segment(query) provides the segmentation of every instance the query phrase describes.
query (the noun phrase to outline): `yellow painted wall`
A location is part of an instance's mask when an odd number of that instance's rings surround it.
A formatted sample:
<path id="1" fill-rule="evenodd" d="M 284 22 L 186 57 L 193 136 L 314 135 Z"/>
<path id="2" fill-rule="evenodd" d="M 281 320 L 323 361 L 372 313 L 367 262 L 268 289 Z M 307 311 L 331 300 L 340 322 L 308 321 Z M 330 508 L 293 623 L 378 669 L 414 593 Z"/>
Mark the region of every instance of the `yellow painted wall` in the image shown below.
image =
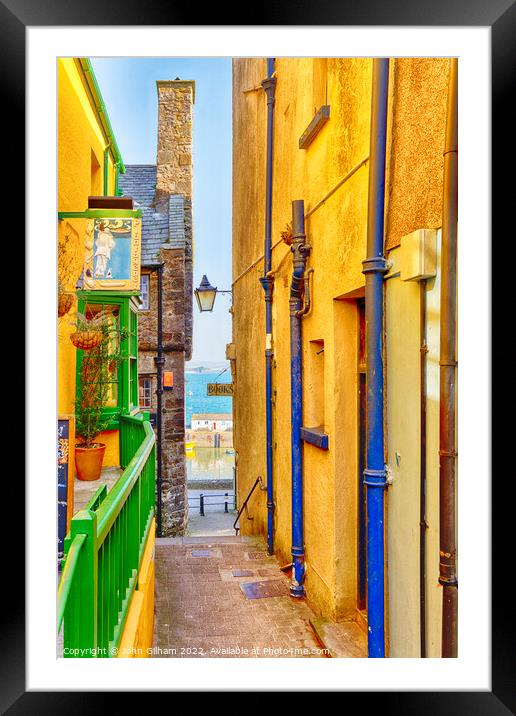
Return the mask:
<path id="1" fill-rule="evenodd" d="M 94 191 L 99 194 L 103 194 L 104 150 L 106 145 L 97 116 L 94 111 L 76 61 L 72 58 L 62 58 L 57 61 L 58 105 L 58 211 L 81 211 L 87 208 L 88 196 Z M 69 414 L 74 412 L 76 369 L 76 350 L 68 338 L 75 329 L 72 324 L 78 301 L 74 298 L 74 303 L 68 314 L 58 319 L 57 329 L 58 341 L 58 413 Z M 67 244 L 62 255 L 62 267 L 58 266 L 58 274 L 66 277 L 66 289 L 73 292 L 82 268 L 85 220 L 73 219 L 58 222 L 58 242 Z M 118 431 L 110 431 L 100 435 L 99 440 L 107 444 L 104 466 L 115 466 L 119 464 L 118 443 Z M 108 192 L 114 194 L 115 174 L 112 158 L 109 154 Z M 92 180 L 92 155 L 100 167 L 100 173 Z"/>
<path id="2" fill-rule="evenodd" d="M 155 570 L 154 566 L 155 546 L 155 520 L 153 519 L 145 547 L 141 565 L 138 575 L 137 587 L 133 594 L 120 642 L 117 656 L 124 658 L 147 658 L 153 642 L 154 620 L 154 580 Z"/>
<path id="3" fill-rule="evenodd" d="M 400 58 L 392 62 L 391 81 L 391 93 L 393 97 L 393 111 L 391 115 L 391 141 L 387 181 L 386 246 L 392 248 L 399 244 L 400 238 L 419 228 L 439 228 L 442 222 L 442 205 L 446 106 L 450 60 L 446 58 Z"/>
<path id="4" fill-rule="evenodd" d="M 316 612 L 335 619 L 356 619 L 357 561 L 358 407 L 357 384 L 357 297 L 363 295 L 362 262 L 366 255 L 368 171 L 372 61 L 366 58 L 277 58 L 274 143 L 272 243 L 276 244 L 291 218 L 291 201 L 304 198 L 307 214 L 356 166 L 356 172 L 306 219 L 307 238 L 312 248 L 307 266 L 313 267 L 312 310 L 303 320 L 304 407 L 306 420 L 322 418 L 329 437 L 329 451 L 304 444 L 304 514 L 307 599 Z M 265 217 L 266 96 L 260 85 L 266 74 L 266 59 L 233 59 L 233 313 L 234 444 L 237 452 L 238 500 L 241 505 L 258 474 L 266 477 L 265 417 L 265 318 L 263 290 L 258 279 L 263 273 Z M 386 238 L 392 248 L 407 231 L 441 225 L 442 162 L 448 60 L 403 59 L 391 62 L 387 164 Z M 290 248 L 282 242 L 273 249 L 274 294 L 273 303 L 273 430 L 275 551 L 283 564 L 291 561 L 291 497 L 289 292 L 292 264 Z M 403 436 L 403 453 L 414 470 L 419 434 L 416 423 L 407 420 L 419 404 L 418 374 L 419 355 L 406 357 L 404 349 L 413 343 L 420 294 L 393 284 L 387 300 L 387 324 L 393 355 L 391 370 L 409 370 L 405 384 L 402 374 L 389 374 L 387 428 L 390 464 L 395 446 Z M 388 581 L 388 588 L 398 595 L 409 579 L 411 587 L 388 617 L 392 655 L 419 647 L 419 636 L 413 610 L 418 608 L 418 569 L 412 523 L 396 532 L 406 500 L 413 512 L 414 489 L 403 495 L 399 485 L 415 476 L 403 474 L 388 499 L 389 551 L 392 563 L 403 564 L 403 540 L 410 540 L 411 559 L 399 569 L 399 581 Z M 440 639 L 440 590 L 435 588 L 434 562 L 430 560 L 428 587 L 429 618 L 427 626 L 429 653 L 437 655 Z M 251 519 L 241 518 L 241 534 L 267 533 L 266 492 L 256 491 L 248 506 Z M 322 103 L 330 104 L 330 119 L 306 151 L 298 148 L 298 140 Z M 435 429 L 439 409 L 429 401 L 429 474 L 438 466 Z M 438 331 L 438 305 L 429 281 L 429 331 Z M 427 535 L 429 553 L 437 555 L 435 511 Z M 436 344 L 429 355 L 429 390 L 434 390 L 438 367 L 434 367 Z M 437 487 L 432 481 L 428 498 L 434 510 Z M 402 604 L 409 609 L 408 622 L 402 624 Z M 400 646 L 403 639 L 410 638 L 410 647 Z M 314 348 L 324 346 L 318 357 Z"/>
<path id="5" fill-rule="evenodd" d="M 356 337 L 356 311 L 354 303 L 336 300 L 364 285 L 361 262 L 365 253 L 367 190 L 367 163 L 306 220 L 307 236 L 313 250 L 308 263 L 313 267 L 313 310 L 303 321 L 303 357 L 305 365 L 305 405 L 311 400 L 309 368 L 316 380 L 322 380 L 323 395 L 318 405 L 309 406 L 308 419 L 323 412 L 330 443 L 328 451 L 306 444 L 304 450 L 306 589 L 313 607 L 323 615 L 351 618 L 354 612 L 356 582 L 354 564 L 354 528 L 356 516 L 356 463 L 349 459 L 344 470 L 340 458 L 345 447 L 356 440 L 355 357 L 343 356 L 342 336 Z M 276 60 L 275 149 L 272 240 L 274 244 L 291 219 L 291 200 L 303 198 L 309 212 L 349 171 L 368 157 L 371 60 L 328 60 L 326 64 L 327 94 L 321 88 L 321 67 L 311 59 L 281 59 Z M 262 253 L 264 236 L 266 99 L 263 90 L 245 91 L 258 85 L 265 76 L 265 60 L 234 60 L 233 126 L 235 147 L 233 162 L 234 239 L 233 270 L 234 280 Z M 234 284 L 234 341 L 236 345 L 235 445 L 238 452 L 239 502 L 244 499 L 258 473 L 266 477 L 265 452 L 264 293 L 257 279 L 263 270 L 262 263 Z M 292 266 L 290 248 L 283 243 L 273 250 L 274 290 L 273 317 L 274 462 L 275 518 L 275 548 L 282 562 L 291 561 L 290 354 L 288 304 Z M 299 150 L 298 140 L 312 119 L 322 94 L 331 107 L 331 119 L 307 150 Z M 261 492 L 249 502 L 253 521 L 242 520 L 242 533 L 266 532 L 266 494 Z M 315 345 L 321 346 L 324 340 L 324 353 L 316 356 Z M 352 375 L 352 381 L 344 387 L 343 377 Z M 313 363 L 325 363 L 322 370 Z"/>

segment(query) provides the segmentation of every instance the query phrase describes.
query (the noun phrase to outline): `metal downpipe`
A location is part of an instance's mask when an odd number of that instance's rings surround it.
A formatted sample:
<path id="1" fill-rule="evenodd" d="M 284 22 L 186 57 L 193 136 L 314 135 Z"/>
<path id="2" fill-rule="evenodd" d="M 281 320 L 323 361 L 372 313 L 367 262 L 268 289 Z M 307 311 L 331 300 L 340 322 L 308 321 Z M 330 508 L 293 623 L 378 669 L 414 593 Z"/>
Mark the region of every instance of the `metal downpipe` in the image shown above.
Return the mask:
<path id="1" fill-rule="evenodd" d="M 387 483 L 384 454 L 384 392 L 383 347 L 383 275 L 387 269 L 383 246 L 384 232 L 385 168 L 389 61 L 385 58 L 373 59 L 370 155 L 368 201 L 367 256 L 363 263 L 366 284 L 365 293 L 367 363 L 366 368 L 367 390 L 366 411 L 367 421 L 366 444 L 366 467 L 364 471 L 364 481 L 367 491 L 367 604 L 368 626 L 368 658 L 385 658 L 385 605 L 384 601 L 385 579 L 384 510 L 384 492 Z"/>
<path id="2" fill-rule="evenodd" d="M 292 503 L 292 559 L 293 565 L 290 589 L 291 596 L 298 598 L 305 596 L 304 583 L 305 568 L 304 561 L 303 510 L 303 471 L 301 431 L 302 421 L 302 323 L 304 295 L 304 276 L 306 265 L 306 257 L 310 249 L 306 242 L 304 219 L 304 200 L 292 201 L 292 234 L 293 270 L 289 302 L 290 314 L 291 387 L 291 439 Z"/>
<path id="3" fill-rule="evenodd" d="M 419 579 L 420 601 L 420 658 L 427 658 L 426 631 L 427 612 L 426 599 L 426 531 L 428 527 L 426 516 L 427 470 L 427 432 L 426 428 L 427 418 L 427 405 L 426 356 L 428 349 L 426 342 L 426 315 L 427 311 L 426 288 L 426 280 L 420 281 L 420 435 L 420 519 L 419 552 L 420 570 Z"/>
<path id="4" fill-rule="evenodd" d="M 267 543 L 269 556 L 274 553 L 274 538 L 273 534 L 274 526 L 273 477 L 272 436 L 272 361 L 273 357 L 272 338 L 272 318 L 273 278 L 271 274 L 272 241 L 271 236 L 272 228 L 272 195 L 274 108 L 276 80 L 272 75 L 274 71 L 274 58 L 267 58 L 267 79 L 262 82 L 262 86 L 267 96 L 267 128 L 266 183 L 265 230 L 264 259 L 264 273 L 260 280 L 265 293 L 266 335 L 265 350 L 266 372 L 266 452 L 267 474 Z"/>
<path id="5" fill-rule="evenodd" d="M 456 271 L 458 204 L 458 134 L 457 59 L 452 57 L 451 62 L 448 95 L 446 136 L 444 156 L 444 178 L 441 271 L 440 354 L 440 387 L 439 456 L 440 534 L 439 581 L 443 588 L 442 619 L 442 657 L 458 657 L 457 635 L 458 589 L 456 551 L 455 487 L 456 475 L 456 411 L 455 407 L 456 393 L 456 340 L 457 278 Z"/>
<path id="6" fill-rule="evenodd" d="M 163 332 L 162 328 L 163 312 L 162 298 L 163 296 L 163 263 L 157 267 L 158 316 L 157 314 L 157 354 L 155 361 L 157 368 L 157 444 L 156 448 L 157 468 L 157 536 L 162 537 L 162 406 L 163 384 L 163 367 L 165 360 L 163 353 Z"/>

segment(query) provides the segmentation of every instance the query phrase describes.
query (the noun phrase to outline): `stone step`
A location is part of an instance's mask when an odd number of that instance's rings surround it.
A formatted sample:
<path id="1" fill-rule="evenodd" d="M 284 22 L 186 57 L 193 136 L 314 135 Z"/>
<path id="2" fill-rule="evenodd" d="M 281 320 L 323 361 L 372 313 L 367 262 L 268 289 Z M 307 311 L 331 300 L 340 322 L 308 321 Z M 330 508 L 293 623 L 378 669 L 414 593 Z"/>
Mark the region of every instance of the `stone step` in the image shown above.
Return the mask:
<path id="1" fill-rule="evenodd" d="M 328 650 L 330 658 L 367 658 L 367 636 L 356 622 L 351 621 L 336 623 L 322 617 L 311 617 L 310 624 L 315 633 L 317 639 L 323 647 Z"/>

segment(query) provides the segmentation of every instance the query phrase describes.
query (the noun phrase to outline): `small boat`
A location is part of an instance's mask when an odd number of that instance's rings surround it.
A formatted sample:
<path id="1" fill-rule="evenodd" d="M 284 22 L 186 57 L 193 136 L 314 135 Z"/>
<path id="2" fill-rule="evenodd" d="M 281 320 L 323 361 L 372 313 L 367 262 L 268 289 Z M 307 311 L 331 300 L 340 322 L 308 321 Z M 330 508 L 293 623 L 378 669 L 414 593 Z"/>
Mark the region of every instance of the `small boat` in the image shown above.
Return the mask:
<path id="1" fill-rule="evenodd" d="M 231 455 L 235 454 L 235 450 L 233 449 L 226 449 L 225 454 L 227 454 Z"/>
<path id="2" fill-rule="evenodd" d="M 195 441 L 189 441 L 185 442 L 185 450 L 186 452 L 190 452 L 194 450 L 195 446 Z"/>

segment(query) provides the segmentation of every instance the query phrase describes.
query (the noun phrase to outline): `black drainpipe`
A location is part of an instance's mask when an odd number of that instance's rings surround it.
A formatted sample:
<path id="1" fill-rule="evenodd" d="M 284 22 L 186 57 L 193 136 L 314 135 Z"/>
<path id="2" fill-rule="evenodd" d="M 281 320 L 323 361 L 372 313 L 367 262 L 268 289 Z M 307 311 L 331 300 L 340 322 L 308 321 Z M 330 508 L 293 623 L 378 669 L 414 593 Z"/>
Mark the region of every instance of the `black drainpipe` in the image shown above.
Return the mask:
<path id="1" fill-rule="evenodd" d="M 267 78 L 262 82 L 262 86 L 267 96 L 267 137 L 266 160 L 266 192 L 264 258 L 264 273 L 260 279 L 265 295 L 266 340 L 265 345 L 266 373 L 266 453 L 267 475 L 267 543 L 269 556 L 274 553 L 273 521 L 274 515 L 273 485 L 272 414 L 272 362 L 273 358 L 272 337 L 272 318 L 273 278 L 271 273 L 272 247 L 271 233 L 272 229 L 272 191 L 274 110 L 276 79 L 273 75 L 274 71 L 274 58 L 267 58 Z"/>
<path id="2" fill-rule="evenodd" d="M 162 537 L 162 408 L 163 380 L 162 376 L 165 359 L 163 355 L 163 340 L 162 321 L 163 317 L 162 292 L 163 262 L 156 266 L 158 284 L 157 288 L 158 296 L 157 339 L 157 354 L 155 358 L 155 363 L 157 367 L 157 443 L 156 447 L 157 469 L 157 536 Z"/>

